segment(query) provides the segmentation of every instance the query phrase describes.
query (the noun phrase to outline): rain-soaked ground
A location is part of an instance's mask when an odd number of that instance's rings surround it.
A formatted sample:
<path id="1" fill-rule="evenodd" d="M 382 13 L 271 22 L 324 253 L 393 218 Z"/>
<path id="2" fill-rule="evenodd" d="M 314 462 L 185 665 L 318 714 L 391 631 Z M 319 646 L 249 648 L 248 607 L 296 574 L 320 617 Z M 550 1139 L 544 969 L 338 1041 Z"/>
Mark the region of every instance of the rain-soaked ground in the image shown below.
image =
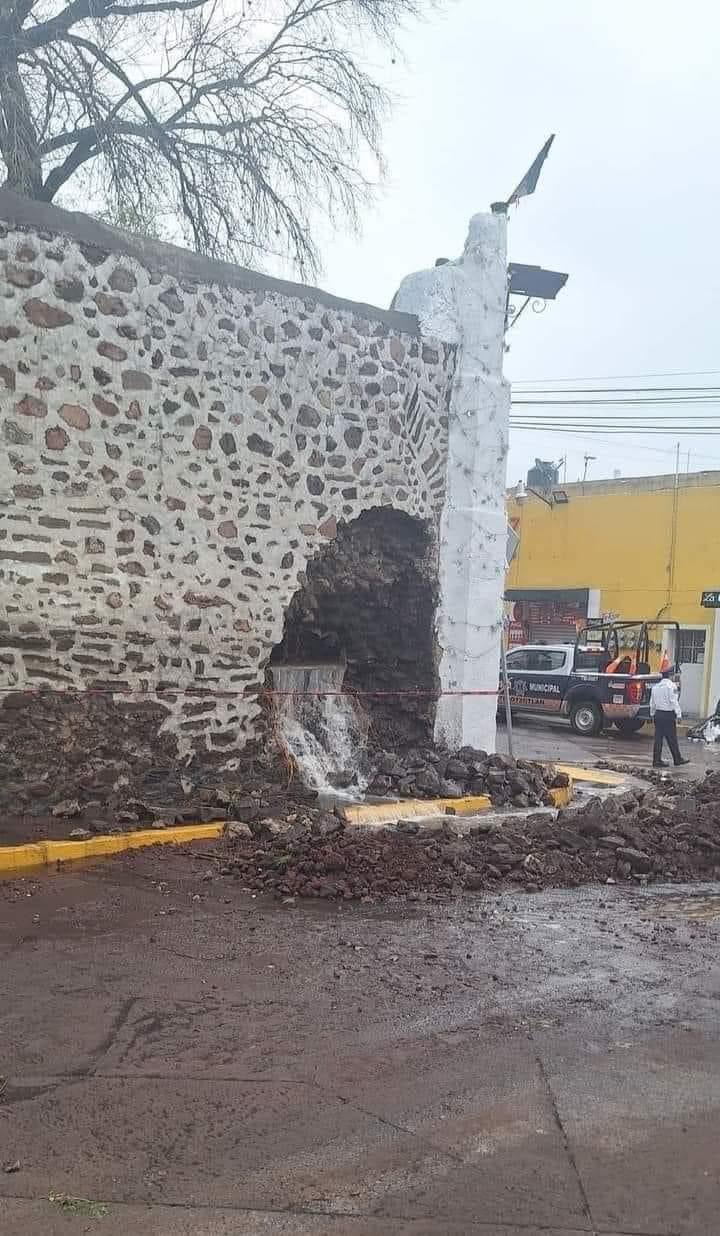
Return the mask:
<path id="1" fill-rule="evenodd" d="M 0 1233 L 47 1236 L 94 1232 L 101 1236 L 539 1236 L 575 1236 L 579 1233 L 708 1236 L 720 1230 L 720 887 L 599 886 L 533 895 L 474 896 L 435 905 L 280 904 L 253 897 L 215 872 L 201 850 L 182 852 L 139 852 L 109 863 L 0 885 Z M 647 742 L 585 741 L 528 723 L 516 735 L 522 755 L 592 761 L 600 756 L 645 761 Z M 690 768 L 695 774 L 716 759 L 705 751 Z"/>
<path id="2" fill-rule="evenodd" d="M 720 889 L 597 887 L 527 896 L 471 897 L 446 906 L 280 905 L 244 894 L 201 857 L 167 851 L 142 853 L 104 865 L 0 886 L 0 962 L 5 996 L 0 1014 L 0 1159 L 0 1232 L 32 1236 L 93 1232 L 103 1236 L 532 1236 L 581 1233 L 702 1234 L 717 1232 L 720 1195 Z"/>
<path id="3" fill-rule="evenodd" d="M 614 761 L 641 768 L 652 764 L 652 728 L 648 724 L 636 736 L 624 737 L 615 729 L 609 729 L 596 738 L 586 738 L 573 733 L 567 721 L 523 716 L 515 720 L 513 732 L 514 754 L 525 758 L 592 765 L 598 760 Z M 684 755 L 692 761 L 687 767 L 676 770 L 670 768 L 668 775 L 686 778 L 702 776 L 707 768 L 714 770 L 720 768 L 720 743 L 711 745 L 689 741 L 681 736 L 680 745 Z M 498 728 L 498 750 L 507 751 L 507 730 L 503 727 Z M 665 760 L 670 759 L 666 749 Z"/>

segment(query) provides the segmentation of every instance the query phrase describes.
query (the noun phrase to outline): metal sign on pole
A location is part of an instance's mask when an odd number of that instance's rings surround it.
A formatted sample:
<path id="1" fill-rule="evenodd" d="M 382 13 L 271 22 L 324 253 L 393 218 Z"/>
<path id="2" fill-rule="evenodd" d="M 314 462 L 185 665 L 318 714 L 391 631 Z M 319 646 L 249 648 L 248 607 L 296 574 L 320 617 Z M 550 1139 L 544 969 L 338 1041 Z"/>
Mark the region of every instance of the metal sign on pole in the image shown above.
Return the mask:
<path id="1" fill-rule="evenodd" d="M 720 589 L 702 591 L 701 599 L 701 606 L 705 608 L 720 608 Z"/>

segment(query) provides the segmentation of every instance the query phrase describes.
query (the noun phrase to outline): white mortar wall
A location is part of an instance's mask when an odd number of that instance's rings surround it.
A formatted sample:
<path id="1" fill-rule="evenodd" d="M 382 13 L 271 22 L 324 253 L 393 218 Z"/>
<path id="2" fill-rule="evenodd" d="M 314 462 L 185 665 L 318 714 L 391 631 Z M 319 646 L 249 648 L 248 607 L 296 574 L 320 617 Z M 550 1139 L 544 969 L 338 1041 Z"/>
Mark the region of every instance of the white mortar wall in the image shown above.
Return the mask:
<path id="1" fill-rule="evenodd" d="M 422 330 L 460 348 L 449 410 L 446 498 L 441 520 L 440 547 L 440 604 L 438 618 L 441 690 L 435 729 L 436 739 L 455 749 L 466 744 L 492 751 L 495 747 L 495 723 L 502 617 L 506 536 L 505 494 L 510 398 L 510 387 L 501 377 L 507 280 L 505 214 L 479 214 L 472 218 L 463 256 L 457 261 L 404 279 L 393 306 L 418 315 Z"/>

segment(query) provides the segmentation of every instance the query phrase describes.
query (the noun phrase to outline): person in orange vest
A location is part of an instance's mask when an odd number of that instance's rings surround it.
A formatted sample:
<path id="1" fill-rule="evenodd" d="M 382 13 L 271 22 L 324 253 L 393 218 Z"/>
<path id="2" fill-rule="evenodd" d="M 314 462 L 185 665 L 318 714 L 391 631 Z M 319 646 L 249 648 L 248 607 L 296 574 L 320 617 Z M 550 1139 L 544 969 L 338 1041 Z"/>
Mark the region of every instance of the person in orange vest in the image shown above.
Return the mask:
<path id="1" fill-rule="evenodd" d="M 624 654 L 619 656 L 607 666 L 605 673 L 632 674 L 636 673 L 636 667 L 635 658 Z"/>

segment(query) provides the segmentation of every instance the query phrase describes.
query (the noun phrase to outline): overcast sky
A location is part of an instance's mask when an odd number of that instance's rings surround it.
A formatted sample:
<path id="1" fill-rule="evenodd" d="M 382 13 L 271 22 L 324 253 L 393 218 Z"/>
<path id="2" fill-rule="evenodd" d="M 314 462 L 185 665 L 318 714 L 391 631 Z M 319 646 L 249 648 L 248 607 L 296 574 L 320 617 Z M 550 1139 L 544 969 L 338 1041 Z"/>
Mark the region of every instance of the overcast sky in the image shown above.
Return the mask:
<path id="1" fill-rule="evenodd" d="M 479 0 L 448 0 L 444 13 L 411 30 L 403 40 L 406 65 L 381 67 L 400 96 L 385 134 L 388 177 L 360 237 L 338 235 L 325 242 L 323 286 L 339 294 L 387 307 L 403 275 L 461 251 L 470 214 L 509 194 L 549 134 L 558 134 L 535 194 L 510 213 L 510 258 L 569 272 L 567 287 L 541 317 L 529 311 L 508 336 L 507 375 L 512 381 L 598 378 L 692 370 L 715 373 L 623 382 L 627 385 L 720 383 L 718 222 L 720 82 L 720 7 L 709 0 L 624 0 L 515 0 L 503 6 Z M 588 465 L 590 477 L 673 471 L 677 435 L 583 436 L 514 431 L 511 442 L 508 482 L 521 478 L 536 455 L 556 459 L 567 453 L 567 480 L 581 477 L 586 452 L 598 457 Z M 720 468 L 720 436 L 682 438 L 682 466 Z M 681 416 L 683 407 L 656 410 Z"/>

